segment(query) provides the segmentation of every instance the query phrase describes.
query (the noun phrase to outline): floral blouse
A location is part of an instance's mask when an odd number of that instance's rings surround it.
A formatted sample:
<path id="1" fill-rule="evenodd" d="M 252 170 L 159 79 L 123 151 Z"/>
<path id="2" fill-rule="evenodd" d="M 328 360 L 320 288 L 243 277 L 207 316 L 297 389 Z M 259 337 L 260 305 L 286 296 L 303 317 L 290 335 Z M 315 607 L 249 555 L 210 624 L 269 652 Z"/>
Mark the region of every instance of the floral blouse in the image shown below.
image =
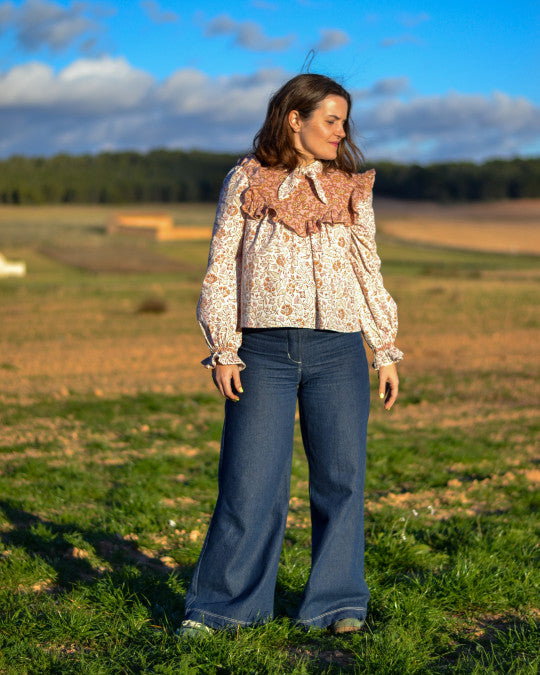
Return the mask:
<path id="1" fill-rule="evenodd" d="M 384 288 L 376 249 L 372 191 L 375 175 L 374 170 L 350 176 L 338 170 L 324 171 L 319 160 L 293 171 L 262 166 L 253 155 L 246 155 L 227 175 L 220 195 L 213 232 L 207 269 L 197 310 L 197 317 L 212 355 L 201 363 L 211 369 L 216 363 L 245 365 L 237 354 L 242 341 L 242 328 L 299 327 L 346 332 L 361 331 L 375 355 L 373 365 L 376 369 L 401 359 L 403 355 L 394 345 L 398 322 L 396 304 Z"/>

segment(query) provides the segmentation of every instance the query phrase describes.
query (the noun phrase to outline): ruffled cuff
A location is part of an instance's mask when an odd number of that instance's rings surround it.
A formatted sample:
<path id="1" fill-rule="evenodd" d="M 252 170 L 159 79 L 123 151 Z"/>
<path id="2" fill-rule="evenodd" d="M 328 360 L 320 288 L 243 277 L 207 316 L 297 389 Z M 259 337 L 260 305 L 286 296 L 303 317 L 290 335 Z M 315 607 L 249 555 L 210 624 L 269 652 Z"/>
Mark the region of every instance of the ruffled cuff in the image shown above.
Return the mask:
<path id="1" fill-rule="evenodd" d="M 393 345 L 390 347 L 379 350 L 374 353 L 374 360 L 371 366 L 376 370 L 383 366 L 390 365 L 401 360 L 404 356 L 402 352 L 396 347 Z"/>
<path id="2" fill-rule="evenodd" d="M 213 353 L 208 357 L 202 361 L 201 360 L 202 365 L 209 369 L 214 369 L 217 363 L 224 365 L 238 365 L 240 370 L 242 370 L 246 367 L 244 362 L 239 358 L 237 352 L 224 350 L 222 351 L 217 351 Z"/>

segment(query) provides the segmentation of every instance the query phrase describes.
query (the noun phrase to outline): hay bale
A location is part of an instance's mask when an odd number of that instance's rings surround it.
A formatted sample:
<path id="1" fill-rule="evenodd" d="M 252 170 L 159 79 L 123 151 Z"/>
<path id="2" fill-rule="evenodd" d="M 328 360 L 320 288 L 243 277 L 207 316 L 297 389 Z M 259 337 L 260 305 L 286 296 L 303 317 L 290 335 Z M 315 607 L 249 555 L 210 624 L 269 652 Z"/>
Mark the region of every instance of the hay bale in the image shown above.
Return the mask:
<path id="1" fill-rule="evenodd" d="M 109 220 L 107 230 L 108 234 L 128 234 L 142 236 L 158 240 L 163 238 L 163 234 L 173 229 L 174 225 L 171 215 L 162 213 L 126 213 L 122 214 L 114 214 Z"/>
<path id="2" fill-rule="evenodd" d="M 186 241 L 209 240 L 212 233 L 212 226 L 187 226 L 175 227 L 171 216 L 164 213 L 142 213 L 119 213 L 112 215 L 108 222 L 107 229 L 108 234 L 124 234 L 141 236 L 158 241 Z"/>

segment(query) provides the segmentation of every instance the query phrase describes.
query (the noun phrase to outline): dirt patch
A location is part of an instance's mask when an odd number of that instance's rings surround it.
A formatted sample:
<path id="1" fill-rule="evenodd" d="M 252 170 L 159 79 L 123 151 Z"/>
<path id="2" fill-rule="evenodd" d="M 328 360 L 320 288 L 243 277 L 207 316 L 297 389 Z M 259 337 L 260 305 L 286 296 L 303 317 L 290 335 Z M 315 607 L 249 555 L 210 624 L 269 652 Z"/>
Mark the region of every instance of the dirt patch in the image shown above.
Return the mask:
<path id="1" fill-rule="evenodd" d="M 107 241 L 103 243 L 80 245 L 67 245 L 43 246 L 38 250 L 42 255 L 61 263 L 82 270 L 99 273 L 117 273 L 121 274 L 132 273 L 181 273 L 191 270 L 190 266 L 185 263 L 176 261 L 146 247 L 140 247 L 121 244 L 110 245 Z"/>
<path id="2" fill-rule="evenodd" d="M 464 480 L 457 478 L 449 478 L 446 488 L 397 493 L 390 492 L 376 500 L 366 500 L 366 510 L 373 512 L 379 511 L 385 507 L 391 506 L 407 514 L 406 518 L 414 518 L 421 515 L 432 520 L 445 520 L 455 515 L 473 516 L 483 513 L 506 511 L 511 505 L 511 498 L 498 489 L 514 484 L 521 480 L 527 483 L 529 490 L 534 491 L 540 483 L 540 470 L 517 469 L 503 474 L 493 474 L 483 479 Z"/>
<path id="3" fill-rule="evenodd" d="M 32 401 L 48 395 L 61 399 L 77 393 L 92 393 L 97 397 L 106 397 L 124 394 L 133 395 L 143 391 L 151 391 L 157 393 L 190 393 L 215 390 L 208 372 L 200 364 L 200 360 L 206 356 L 207 349 L 201 336 L 184 334 L 171 337 L 165 342 L 162 337 L 149 335 L 136 337 L 59 340 L 36 340 L 20 344 L 2 343 L 2 360 L 15 365 L 15 369 L 3 371 L 3 380 L 0 400 Z"/>

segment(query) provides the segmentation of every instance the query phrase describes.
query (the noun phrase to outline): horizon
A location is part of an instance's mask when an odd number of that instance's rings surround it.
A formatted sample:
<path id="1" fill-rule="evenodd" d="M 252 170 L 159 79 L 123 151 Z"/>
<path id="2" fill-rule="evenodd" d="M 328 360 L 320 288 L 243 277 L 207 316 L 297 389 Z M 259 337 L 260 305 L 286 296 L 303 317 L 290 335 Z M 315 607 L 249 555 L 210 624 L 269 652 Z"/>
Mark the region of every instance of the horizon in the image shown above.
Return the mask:
<path id="1" fill-rule="evenodd" d="M 166 152 L 171 153 L 178 152 L 187 154 L 192 153 L 208 154 L 214 156 L 222 155 L 241 158 L 250 152 L 249 150 L 241 151 L 215 151 L 199 148 L 170 148 L 157 146 L 146 150 L 140 150 L 128 147 L 114 150 L 106 149 L 76 153 L 66 151 L 62 151 L 49 155 L 36 155 L 19 153 L 4 157 L 0 157 L 0 163 L 6 162 L 20 158 L 27 160 L 51 160 L 64 156 L 71 158 L 96 157 L 103 154 L 136 154 L 142 156 L 147 156 L 155 152 Z M 525 156 L 520 155 L 504 157 L 494 156 L 479 160 L 469 159 L 435 160 L 427 162 L 417 161 L 411 161 L 407 162 L 381 157 L 373 160 L 372 164 L 390 164 L 408 166 L 417 165 L 423 168 L 439 165 L 470 164 L 481 167 L 485 164 L 493 162 L 536 161 L 540 160 L 540 151 L 537 155 Z M 366 161 L 364 167 L 370 162 Z"/>

